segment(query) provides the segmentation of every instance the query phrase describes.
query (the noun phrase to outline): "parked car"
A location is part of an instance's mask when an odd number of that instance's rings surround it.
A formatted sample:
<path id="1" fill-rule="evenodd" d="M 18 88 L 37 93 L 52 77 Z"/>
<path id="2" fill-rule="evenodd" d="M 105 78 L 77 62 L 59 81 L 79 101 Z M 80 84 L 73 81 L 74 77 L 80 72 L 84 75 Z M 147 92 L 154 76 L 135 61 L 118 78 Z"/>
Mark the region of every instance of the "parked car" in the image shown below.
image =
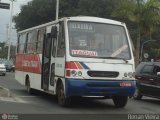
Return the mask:
<path id="1" fill-rule="evenodd" d="M 11 61 L 7 60 L 3 63 L 5 63 L 6 71 L 10 71 L 9 72 L 13 71 L 14 72 L 15 71 L 15 67 Z"/>
<path id="2" fill-rule="evenodd" d="M 147 96 L 151 97 L 160 98 L 160 62 L 143 62 L 139 64 L 136 69 L 136 74 L 135 76 L 137 80 L 137 88 L 135 94 L 133 96 L 134 99 L 140 100 L 142 97 L 143 96 Z"/>
<path id="3" fill-rule="evenodd" d="M 5 65 L 6 69 L 6 71 L 10 71 L 9 72 L 13 71 L 14 72 L 15 71 L 15 67 L 12 61 L 4 59 L 2 60 L 0 60 L 0 63 Z"/>
<path id="4" fill-rule="evenodd" d="M 5 65 L 1 62 L 0 63 L 0 75 L 1 75 L 5 76 L 6 74 L 6 69 Z"/>

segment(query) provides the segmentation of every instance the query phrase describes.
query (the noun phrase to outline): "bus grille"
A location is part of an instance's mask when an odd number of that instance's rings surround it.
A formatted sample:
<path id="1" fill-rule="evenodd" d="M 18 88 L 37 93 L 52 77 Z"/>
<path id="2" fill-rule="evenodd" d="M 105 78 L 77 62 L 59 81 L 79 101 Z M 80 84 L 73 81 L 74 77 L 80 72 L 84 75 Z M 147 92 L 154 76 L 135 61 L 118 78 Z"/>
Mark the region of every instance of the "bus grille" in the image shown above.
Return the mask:
<path id="1" fill-rule="evenodd" d="M 87 74 L 91 77 L 108 77 L 113 78 L 118 77 L 119 73 L 120 72 L 108 71 L 88 71 Z"/>

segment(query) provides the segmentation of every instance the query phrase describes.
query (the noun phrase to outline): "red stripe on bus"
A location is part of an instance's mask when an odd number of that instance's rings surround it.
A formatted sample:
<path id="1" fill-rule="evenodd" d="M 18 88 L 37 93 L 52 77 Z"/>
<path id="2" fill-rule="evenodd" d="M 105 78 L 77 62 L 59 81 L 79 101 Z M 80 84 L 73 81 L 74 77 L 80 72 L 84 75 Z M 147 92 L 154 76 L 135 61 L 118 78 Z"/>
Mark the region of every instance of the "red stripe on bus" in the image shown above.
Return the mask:
<path id="1" fill-rule="evenodd" d="M 71 61 L 65 63 L 65 68 L 68 69 L 78 69 L 75 63 Z"/>
<path id="2" fill-rule="evenodd" d="M 16 57 L 16 70 L 24 71 L 36 73 L 41 73 L 41 62 L 38 54 L 17 54 Z"/>
<path id="3" fill-rule="evenodd" d="M 83 68 L 79 62 L 75 62 L 75 63 L 78 67 L 78 69 L 83 69 Z"/>

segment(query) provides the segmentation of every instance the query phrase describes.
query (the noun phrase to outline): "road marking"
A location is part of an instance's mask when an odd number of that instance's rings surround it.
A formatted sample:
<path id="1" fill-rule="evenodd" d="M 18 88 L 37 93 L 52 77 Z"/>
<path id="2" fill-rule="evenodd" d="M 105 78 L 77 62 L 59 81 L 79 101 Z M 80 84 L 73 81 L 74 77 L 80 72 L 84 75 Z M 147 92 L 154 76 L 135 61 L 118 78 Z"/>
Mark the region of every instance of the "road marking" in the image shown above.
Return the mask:
<path id="1" fill-rule="evenodd" d="M 22 98 L 14 97 L 0 97 L 0 101 L 11 102 L 23 103 L 27 103 L 27 102 L 21 99 Z"/>

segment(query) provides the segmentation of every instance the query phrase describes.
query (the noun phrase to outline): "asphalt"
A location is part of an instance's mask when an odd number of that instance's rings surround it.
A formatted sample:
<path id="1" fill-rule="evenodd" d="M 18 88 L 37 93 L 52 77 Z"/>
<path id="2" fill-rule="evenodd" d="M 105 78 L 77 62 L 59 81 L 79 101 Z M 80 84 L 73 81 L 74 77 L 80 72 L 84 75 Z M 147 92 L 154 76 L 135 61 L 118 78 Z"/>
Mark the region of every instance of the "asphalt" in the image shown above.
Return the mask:
<path id="1" fill-rule="evenodd" d="M 42 116 L 38 119 L 45 117 L 43 116 L 48 117 L 46 115 L 51 115 L 50 117 L 54 117 L 53 114 L 54 115 L 61 118 L 67 118 L 64 120 L 77 120 L 81 118 L 88 118 L 87 120 L 91 117 L 93 117 L 93 119 L 99 120 L 103 115 L 108 115 L 107 117 L 111 116 L 109 115 L 115 116 L 122 117 L 118 115 L 124 115 L 126 118 L 128 114 L 160 114 L 159 110 L 160 106 L 160 100 L 158 99 L 151 98 L 147 97 L 142 97 L 144 98 L 140 101 L 136 101 L 132 99 L 129 99 L 127 104 L 125 108 L 116 108 L 114 105 L 112 100 L 99 100 L 79 99 L 75 100 L 70 108 L 65 108 L 61 107 L 57 104 L 57 100 L 56 97 L 38 91 L 31 95 L 27 94 L 25 86 L 22 85 L 17 82 L 14 78 L 14 73 L 10 72 L 12 73 L 6 73 L 8 74 L 4 77 L 5 76 L 0 76 L 0 86 L 2 86 L 10 90 L 12 94 L 12 97 L 0 97 L 0 114 L 5 114 L 3 113 L 12 114 L 18 114 L 21 118 L 21 115 L 28 115 L 28 117 L 30 113 L 33 117 Z M 92 116 L 87 116 L 89 115 L 94 115 Z M 61 115 L 62 116 L 57 116 L 57 115 Z M 45 119 L 43 120 L 47 120 L 49 119 Z M 103 119 L 106 120 L 108 119 Z"/>

